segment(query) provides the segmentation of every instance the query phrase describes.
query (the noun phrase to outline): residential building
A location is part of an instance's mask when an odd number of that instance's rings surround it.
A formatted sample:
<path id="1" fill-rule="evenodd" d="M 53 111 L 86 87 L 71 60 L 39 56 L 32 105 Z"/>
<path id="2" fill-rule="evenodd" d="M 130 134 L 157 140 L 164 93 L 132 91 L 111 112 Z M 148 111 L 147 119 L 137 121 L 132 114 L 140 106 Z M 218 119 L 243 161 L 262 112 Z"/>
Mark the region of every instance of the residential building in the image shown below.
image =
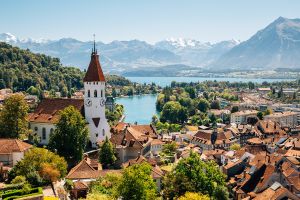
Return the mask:
<path id="1" fill-rule="evenodd" d="M 281 127 L 285 127 L 292 128 L 296 127 L 298 124 L 298 114 L 295 112 L 288 111 L 284 112 L 276 112 L 271 114 L 264 117 L 265 120 L 270 120 L 279 123 Z"/>
<path id="2" fill-rule="evenodd" d="M 231 114 L 231 118 L 230 121 L 231 123 L 240 124 L 247 124 L 247 119 L 251 117 L 256 117 L 258 112 L 257 110 L 244 110 L 242 111 L 236 112 Z"/>
<path id="3" fill-rule="evenodd" d="M 30 149 L 33 146 L 29 144 L 18 139 L 7 139 L 1 138 L 0 141 L 0 163 L 3 163 L 3 165 L 9 166 L 13 167 L 12 166 L 16 165 L 18 161 L 19 161 L 24 158 L 24 153 Z"/>

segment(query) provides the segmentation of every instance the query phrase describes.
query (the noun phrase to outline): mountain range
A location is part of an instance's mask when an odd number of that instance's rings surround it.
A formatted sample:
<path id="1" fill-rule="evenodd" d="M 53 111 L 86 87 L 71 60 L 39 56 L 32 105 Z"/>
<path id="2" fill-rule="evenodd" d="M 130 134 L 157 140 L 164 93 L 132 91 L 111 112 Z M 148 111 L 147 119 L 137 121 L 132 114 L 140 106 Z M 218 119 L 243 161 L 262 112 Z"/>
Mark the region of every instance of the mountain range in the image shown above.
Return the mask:
<path id="1" fill-rule="evenodd" d="M 204 70 L 218 71 L 237 70 L 253 70 L 257 69 L 268 70 L 272 70 L 276 68 L 300 68 L 300 19 L 289 19 L 280 17 L 265 28 L 259 31 L 249 39 L 242 42 L 233 39 L 216 43 L 202 42 L 193 39 L 173 38 L 168 39 L 152 44 L 140 40 L 120 41 L 113 41 L 109 43 L 97 42 L 96 44 L 104 71 L 109 73 L 131 75 L 147 75 L 159 74 L 162 68 L 165 74 L 170 68 L 173 75 L 196 75 Z M 21 39 L 9 33 L 1 33 L 0 40 L 24 49 L 29 49 L 36 53 L 43 53 L 54 57 L 58 57 L 64 65 L 71 66 L 76 66 L 85 69 L 89 61 L 89 58 L 93 43 L 92 41 L 83 42 L 72 38 L 64 38 L 57 40 L 45 40 Z M 177 71 L 175 66 L 179 66 Z"/>

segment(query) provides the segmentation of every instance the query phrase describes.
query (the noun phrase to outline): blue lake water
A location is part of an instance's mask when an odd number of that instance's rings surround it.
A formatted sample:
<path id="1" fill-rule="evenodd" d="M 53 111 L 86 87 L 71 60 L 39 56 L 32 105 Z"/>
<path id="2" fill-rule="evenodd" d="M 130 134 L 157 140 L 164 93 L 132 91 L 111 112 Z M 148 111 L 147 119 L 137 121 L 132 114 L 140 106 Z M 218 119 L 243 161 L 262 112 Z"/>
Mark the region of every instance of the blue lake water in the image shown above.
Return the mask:
<path id="1" fill-rule="evenodd" d="M 139 96 L 127 97 L 117 98 L 116 103 L 124 105 L 125 111 L 125 122 L 133 123 L 138 121 L 138 124 L 149 124 L 151 121 L 153 115 L 156 114 L 156 109 L 155 104 L 157 95 L 141 95 Z M 234 78 L 216 78 L 194 77 L 125 77 L 132 81 L 140 83 L 151 83 L 153 82 L 163 87 L 167 85 L 170 85 L 172 81 L 183 82 L 195 82 L 209 80 L 225 81 L 236 82 L 246 82 L 253 81 L 251 82 L 261 83 L 264 81 L 270 82 L 283 81 L 294 80 L 292 79 L 256 79 Z"/>
<path id="2" fill-rule="evenodd" d="M 124 106 L 125 110 L 125 122 L 132 123 L 138 122 L 138 124 L 148 124 L 151 122 L 152 118 L 153 115 L 156 114 L 156 108 L 155 104 L 157 95 L 140 95 L 138 96 L 116 98 L 116 103 L 121 104 Z"/>
<path id="3" fill-rule="evenodd" d="M 163 87 L 171 84 L 172 81 L 181 82 L 202 82 L 208 80 L 215 81 L 213 80 L 220 81 L 239 82 L 248 82 L 250 81 L 256 83 L 261 83 L 265 81 L 270 82 L 290 81 L 296 79 L 270 79 L 256 78 L 258 79 L 252 78 L 230 78 L 226 77 L 222 78 L 210 77 L 125 77 L 128 79 L 134 82 L 141 83 L 141 84 L 146 83 L 148 84 L 153 82 L 157 85 L 159 85 Z"/>

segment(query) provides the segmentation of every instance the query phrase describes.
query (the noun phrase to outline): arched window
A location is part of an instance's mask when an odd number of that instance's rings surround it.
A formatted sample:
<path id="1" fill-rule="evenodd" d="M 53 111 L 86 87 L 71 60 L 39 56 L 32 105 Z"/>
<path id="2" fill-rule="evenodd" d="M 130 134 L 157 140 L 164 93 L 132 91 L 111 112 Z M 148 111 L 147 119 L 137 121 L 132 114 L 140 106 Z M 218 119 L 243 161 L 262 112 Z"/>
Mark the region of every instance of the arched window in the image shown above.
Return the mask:
<path id="1" fill-rule="evenodd" d="M 88 97 L 90 97 L 90 90 L 88 90 Z"/>
<path id="2" fill-rule="evenodd" d="M 94 97 L 97 97 L 97 90 L 94 90 Z"/>
<path id="3" fill-rule="evenodd" d="M 105 135 L 105 130 L 103 128 L 102 133 L 104 137 Z"/>
<path id="4" fill-rule="evenodd" d="M 101 90 L 101 97 L 103 97 L 103 90 Z"/>
<path id="5" fill-rule="evenodd" d="M 42 128 L 42 139 L 45 140 L 46 140 L 46 128 Z"/>

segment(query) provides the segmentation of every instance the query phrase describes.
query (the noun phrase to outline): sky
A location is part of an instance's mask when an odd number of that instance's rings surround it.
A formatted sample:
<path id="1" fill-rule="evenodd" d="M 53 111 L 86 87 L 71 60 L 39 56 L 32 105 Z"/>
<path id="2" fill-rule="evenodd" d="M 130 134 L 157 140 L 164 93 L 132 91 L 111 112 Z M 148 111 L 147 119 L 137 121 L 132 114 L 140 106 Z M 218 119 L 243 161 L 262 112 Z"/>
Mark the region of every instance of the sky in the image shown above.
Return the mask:
<path id="1" fill-rule="evenodd" d="M 0 33 L 4 33 L 8 32 L 21 38 L 46 39 L 57 39 L 70 37 L 84 41 L 92 40 L 95 33 L 97 41 L 110 42 L 114 40 L 126 40 L 137 39 L 146 41 L 152 43 L 168 38 L 186 38 L 195 39 L 204 42 L 215 42 L 232 39 L 237 39 L 243 41 L 248 39 L 259 30 L 263 28 L 280 16 L 288 18 L 300 18 L 300 0 L 105 0 L 0 0 Z"/>

